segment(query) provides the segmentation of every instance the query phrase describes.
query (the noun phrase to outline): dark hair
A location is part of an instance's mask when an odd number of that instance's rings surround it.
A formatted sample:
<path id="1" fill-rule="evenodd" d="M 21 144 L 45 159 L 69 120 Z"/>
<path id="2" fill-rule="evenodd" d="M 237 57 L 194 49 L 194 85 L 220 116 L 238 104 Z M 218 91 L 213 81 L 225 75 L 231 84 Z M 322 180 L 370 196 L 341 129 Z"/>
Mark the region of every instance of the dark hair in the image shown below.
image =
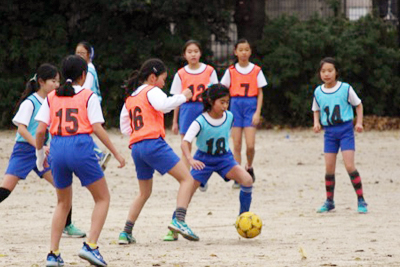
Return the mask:
<path id="1" fill-rule="evenodd" d="M 320 73 L 321 70 L 323 65 L 326 63 L 332 64 L 334 67 L 336 71 L 336 79 L 338 79 L 339 75 L 339 65 L 335 59 L 331 57 L 324 57 L 320 62 L 319 70 L 318 71 L 318 75 L 321 81 L 322 81 L 322 79 Z"/>
<path id="2" fill-rule="evenodd" d="M 167 69 L 165 65 L 161 60 L 156 58 L 152 58 L 145 61 L 142 65 L 140 69 L 138 70 L 133 71 L 129 78 L 125 81 L 125 85 L 122 87 L 126 89 L 125 90 L 126 96 L 128 96 L 147 80 L 150 75 L 153 74 L 157 77 L 161 75 L 167 71 Z"/>
<path id="3" fill-rule="evenodd" d="M 77 46 L 81 45 L 82 46 L 83 46 L 89 55 L 90 60 L 92 61 L 94 57 L 94 50 L 93 46 L 88 42 L 86 41 L 82 41 L 78 43 Z"/>
<path id="4" fill-rule="evenodd" d="M 192 40 L 188 40 L 183 47 L 182 52 L 184 54 L 185 54 L 187 47 L 191 45 L 192 44 L 196 45 L 199 49 L 201 53 L 202 51 L 202 50 L 200 42 L 196 40 L 190 39 Z"/>
<path id="5" fill-rule="evenodd" d="M 203 107 L 203 112 L 210 111 L 212 108 L 212 106 L 217 99 L 230 95 L 229 89 L 225 86 L 220 83 L 219 83 L 209 86 L 202 94 L 203 103 L 204 109 Z"/>
<path id="6" fill-rule="evenodd" d="M 59 73 L 58 69 L 53 65 L 48 63 L 43 63 L 45 64 L 40 65 L 36 72 L 36 73 L 26 84 L 25 90 L 23 92 L 18 102 L 17 101 L 16 109 L 18 109 L 20 104 L 29 96 L 33 93 L 38 91 L 40 89 L 39 78 L 43 81 L 49 80 L 50 79 L 54 79 Z"/>
<path id="7" fill-rule="evenodd" d="M 62 67 L 61 71 L 64 78 L 66 80 L 65 83 L 56 90 L 56 96 L 71 96 L 75 95 L 75 92 L 72 83 L 81 77 L 83 72 L 87 73 L 88 67 L 87 63 L 82 57 L 75 55 L 69 55 L 63 59 L 62 63 Z"/>
<path id="8" fill-rule="evenodd" d="M 249 44 L 249 45 L 251 49 L 251 46 L 247 39 L 243 38 L 239 39 L 235 44 L 234 49 L 236 50 L 239 44 L 245 44 L 245 43 Z"/>

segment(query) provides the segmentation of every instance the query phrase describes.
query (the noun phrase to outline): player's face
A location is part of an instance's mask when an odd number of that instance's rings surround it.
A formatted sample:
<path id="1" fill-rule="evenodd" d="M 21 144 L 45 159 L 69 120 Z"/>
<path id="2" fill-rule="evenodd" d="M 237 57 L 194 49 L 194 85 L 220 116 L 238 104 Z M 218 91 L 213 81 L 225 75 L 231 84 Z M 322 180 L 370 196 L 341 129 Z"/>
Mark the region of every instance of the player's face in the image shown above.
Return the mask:
<path id="1" fill-rule="evenodd" d="M 251 55 L 251 49 L 249 43 L 239 43 L 234 51 L 236 57 L 238 58 L 239 62 L 248 62 Z"/>
<path id="2" fill-rule="evenodd" d="M 155 86 L 160 87 L 158 88 L 163 88 L 165 84 L 165 81 L 167 77 L 167 72 L 165 72 L 163 73 L 157 77 L 156 81 L 155 82 Z"/>
<path id="3" fill-rule="evenodd" d="M 222 115 L 224 111 L 228 110 L 230 97 L 229 98 L 229 95 L 216 99 L 212 107 L 212 111 L 219 115 Z"/>
<path id="4" fill-rule="evenodd" d="M 75 54 L 81 56 L 88 64 L 90 60 L 90 56 L 89 53 L 85 48 L 84 46 L 80 45 L 78 45 L 76 49 Z"/>
<path id="5" fill-rule="evenodd" d="M 322 80 L 327 86 L 334 85 L 336 84 L 336 81 L 337 73 L 334 65 L 330 63 L 324 63 L 321 68 L 320 72 L 320 76 Z"/>
<path id="6" fill-rule="evenodd" d="M 184 55 L 185 58 L 190 65 L 193 65 L 198 64 L 201 56 L 201 52 L 199 48 L 196 44 L 190 44 L 186 49 Z"/>
<path id="7" fill-rule="evenodd" d="M 60 86 L 60 78 L 58 73 L 55 78 L 51 79 L 47 79 L 46 81 L 40 83 L 40 88 L 45 90 L 46 94 L 47 94 L 56 89 Z"/>

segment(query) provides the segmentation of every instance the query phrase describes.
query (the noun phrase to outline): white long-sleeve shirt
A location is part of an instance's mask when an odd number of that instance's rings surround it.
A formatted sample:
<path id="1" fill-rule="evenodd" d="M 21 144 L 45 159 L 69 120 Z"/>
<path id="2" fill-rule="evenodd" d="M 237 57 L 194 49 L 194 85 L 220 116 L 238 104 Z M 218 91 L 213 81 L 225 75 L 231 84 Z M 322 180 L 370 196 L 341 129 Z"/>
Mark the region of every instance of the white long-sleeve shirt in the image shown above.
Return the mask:
<path id="1" fill-rule="evenodd" d="M 160 88 L 156 87 L 147 92 L 147 96 L 148 100 L 155 110 L 160 111 L 164 113 L 167 113 L 186 102 L 186 97 L 182 94 L 177 94 L 173 96 L 168 97 Z M 120 127 L 121 133 L 125 135 L 129 135 L 132 133 L 132 129 L 130 125 L 130 120 L 129 113 L 124 103 L 124 105 L 121 111 L 120 118 Z M 134 96 L 141 92 L 144 88 L 148 86 L 146 83 L 135 90 L 131 95 Z"/>

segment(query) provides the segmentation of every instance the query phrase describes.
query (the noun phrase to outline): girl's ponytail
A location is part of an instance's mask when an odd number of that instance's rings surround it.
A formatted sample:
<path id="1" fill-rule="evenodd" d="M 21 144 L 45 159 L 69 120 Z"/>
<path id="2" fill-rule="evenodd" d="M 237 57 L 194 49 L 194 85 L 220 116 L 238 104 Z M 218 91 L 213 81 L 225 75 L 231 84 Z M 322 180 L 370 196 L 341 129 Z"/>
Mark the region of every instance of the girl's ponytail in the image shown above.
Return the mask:
<path id="1" fill-rule="evenodd" d="M 62 75 L 66 80 L 64 84 L 59 87 L 56 91 L 56 96 L 71 96 L 75 95 L 75 91 L 73 87 L 73 83 L 77 80 L 82 77 L 83 73 L 87 73 L 88 67 L 86 61 L 82 57 L 75 55 L 71 55 L 63 59 L 62 65 Z"/>
<path id="2" fill-rule="evenodd" d="M 151 58 L 153 59 L 149 59 L 143 63 L 140 69 L 138 70 L 133 71 L 130 77 L 126 82 L 125 80 L 125 85 L 122 87 L 125 88 L 126 97 L 127 97 L 131 94 L 141 85 L 146 81 L 151 74 L 153 74 L 157 77 L 166 72 L 167 70 L 165 65 L 161 60 L 156 58 Z"/>
<path id="3" fill-rule="evenodd" d="M 48 63 L 43 64 L 38 67 L 37 72 L 26 84 L 25 89 L 16 105 L 14 112 L 15 113 L 18 109 L 21 103 L 28 97 L 32 94 L 38 91 L 40 88 L 39 80 L 45 81 L 51 79 L 55 79 L 56 77 L 59 73 L 58 69 L 53 65 Z"/>
<path id="4" fill-rule="evenodd" d="M 133 92 L 137 89 L 139 81 L 138 80 L 139 76 L 139 72 L 140 71 L 136 70 L 134 71 L 133 71 L 128 79 L 128 80 L 125 81 L 125 85 L 123 87 L 125 90 L 125 98 L 129 97 Z"/>

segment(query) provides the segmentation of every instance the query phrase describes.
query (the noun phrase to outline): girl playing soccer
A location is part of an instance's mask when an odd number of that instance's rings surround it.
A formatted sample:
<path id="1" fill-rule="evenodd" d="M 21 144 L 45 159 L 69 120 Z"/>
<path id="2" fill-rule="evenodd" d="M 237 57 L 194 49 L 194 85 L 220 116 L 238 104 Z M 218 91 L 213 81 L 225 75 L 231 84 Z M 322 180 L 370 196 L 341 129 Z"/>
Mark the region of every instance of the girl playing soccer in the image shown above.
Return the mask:
<path id="1" fill-rule="evenodd" d="M 62 63 L 62 74 L 66 80 L 65 84 L 49 94 L 40 109 L 35 119 L 39 122 L 36 135 L 36 144 L 37 168 L 42 171 L 46 163 L 43 147 L 47 125 L 53 137 L 50 146 L 51 169 L 57 194 L 57 205 L 52 219 L 50 252 L 47 256 L 46 266 L 64 266 L 59 249 L 59 244 L 64 222 L 70 209 L 72 200 L 72 178 L 74 173 L 80 180 L 82 185 L 88 188 L 93 197 L 95 203 L 92 215 L 92 225 L 87 239 L 79 253 L 79 257 L 88 261 L 92 264 L 98 266 L 107 266 L 100 253 L 97 242 L 108 212 L 110 196 L 105 178 L 95 155 L 93 138 L 89 135 L 93 132 L 113 154 L 123 168 L 125 160 L 116 150 L 102 126 L 104 122 L 100 103 L 91 90 L 82 88 L 86 77 L 87 69 L 87 64 L 80 56 L 72 55 L 66 57 Z"/>
<path id="2" fill-rule="evenodd" d="M 255 139 L 256 127 L 260 121 L 260 117 L 263 100 L 263 94 L 262 87 L 267 85 L 266 79 L 260 67 L 250 62 L 251 50 L 250 44 L 244 39 L 239 39 L 235 46 L 234 53 L 238 60 L 238 62 L 227 69 L 221 81 L 222 84 L 229 88 L 231 97 L 230 109 L 234 117 L 234 122 L 232 130 L 232 136 L 234 147 L 234 158 L 241 165 L 242 136 L 244 131 L 246 143 L 246 156 L 247 158 L 246 169 L 255 181 L 254 169 L 252 165 L 255 153 Z M 239 184 L 235 182 L 233 188 L 240 188 Z"/>
<path id="3" fill-rule="evenodd" d="M 79 43 L 76 48 L 75 54 L 80 56 L 87 62 L 88 66 L 88 70 L 84 84 L 82 87 L 92 90 L 96 94 L 99 99 L 100 103 L 102 102 L 102 98 L 99 85 L 99 81 L 96 69 L 92 62 L 94 57 L 94 49 L 87 41 L 83 41 Z M 103 170 L 104 171 L 112 155 L 108 152 L 104 154 L 95 142 L 95 152 L 99 159 L 99 163 Z"/>
<path id="4" fill-rule="evenodd" d="M 134 200 L 130 208 L 124 229 L 119 236 L 119 244 L 124 244 L 135 243 L 136 241 L 132 235 L 132 229 L 143 207 L 150 196 L 152 191 L 154 169 L 163 174 L 168 173 L 174 177 L 180 184 L 177 199 L 177 206 L 175 212 L 175 216 L 168 228 L 173 231 L 182 235 L 187 239 L 194 241 L 200 240 L 185 223 L 185 218 L 188 205 L 190 201 L 194 181 L 188 169 L 165 141 L 164 118 L 163 114 L 172 110 L 185 102 L 192 97 L 192 93 L 190 89 L 186 89 L 180 94 L 169 97 L 160 89 L 164 86 L 167 75 L 167 71 L 163 62 L 158 59 L 148 59 L 141 67 L 139 71 L 135 71 L 127 82 L 126 89 L 134 92 L 127 97 L 120 116 L 120 128 L 122 133 L 126 135 L 130 135 L 130 140 L 129 145 L 136 168 L 137 176 L 139 183 L 139 194 Z"/>
<path id="5" fill-rule="evenodd" d="M 53 178 L 49 166 L 40 172 L 36 167 L 36 160 L 35 149 L 36 145 L 35 140 L 36 131 L 38 124 L 34 119 L 40 108 L 47 94 L 59 87 L 59 73 L 56 67 L 50 64 L 45 63 L 39 67 L 34 77 L 26 84 L 26 88 L 22 95 L 20 100 L 17 105 L 18 111 L 12 121 L 18 128 L 16 136 L 16 143 L 9 161 L 9 164 L 2 182 L 0 186 L 0 203 L 8 197 L 14 189 L 20 180 L 24 180 L 33 169 L 39 177 L 44 179 L 54 186 Z M 63 234 L 70 237 L 86 237 L 85 233 L 73 225 L 71 220 L 72 212 L 72 207 L 68 214 Z M 50 140 L 47 132 L 46 137 L 46 143 Z M 47 145 L 45 148 L 47 154 L 49 151 Z"/>
<path id="6" fill-rule="evenodd" d="M 332 58 L 327 57 L 323 59 L 320 63 L 319 75 L 324 84 L 319 86 L 315 89 L 312 109 L 314 114 L 314 124 L 313 129 L 315 133 L 319 133 L 323 125 L 325 131 L 324 138 L 324 147 L 326 171 L 325 180 L 327 200 L 317 211 L 319 213 L 327 212 L 335 208 L 334 199 L 335 177 L 335 171 L 337 155 L 340 147 L 341 149 L 345 166 L 357 195 L 358 201 L 358 213 L 367 213 L 367 204 L 364 199 L 361 178 L 355 166 L 354 158 L 355 154 L 355 142 L 353 124 L 354 113 L 352 108 L 356 106 L 357 121 L 356 119 L 355 129 L 358 133 L 363 131 L 363 105 L 354 90 L 349 84 L 338 81 L 339 71 L 336 61 Z"/>
<path id="7" fill-rule="evenodd" d="M 190 125 L 202 112 L 203 108 L 201 94 L 209 84 L 213 84 L 218 83 L 218 80 L 216 72 L 212 66 L 200 62 L 201 52 L 201 47 L 199 42 L 194 40 L 188 40 L 183 47 L 183 56 L 188 64 L 179 70 L 175 75 L 172 83 L 170 92 L 172 95 L 181 94 L 183 90 L 188 88 L 192 90 L 193 94 L 192 98 L 182 105 L 175 108 L 173 116 L 173 120 L 172 131 L 176 134 L 180 133 L 182 140 Z M 190 166 L 185 157 L 183 155 L 182 159 L 189 170 Z M 188 149 L 191 151 L 191 144 Z M 205 184 L 203 189 L 206 190 Z"/>
<path id="8" fill-rule="evenodd" d="M 252 198 L 252 189 L 253 181 L 251 175 L 241 166 L 237 162 L 234 158 L 229 148 L 229 142 L 230 132 L 234 119 L 232 113 L 228 111 L 230 96 L 229 98 L 230 90 L 221 84 L 213 84 L 203 94 L 203 103 L 204 107 L 203 112 L 190 126 L 182 142 L 182 149 L 186 158 L 192 167 L 191 173 L 196 182 L 192 192 L 194 193 L 201 183 L 206 184 L 213 172 L 217 172 L 225 181 L 234 180 L 241 186 L 240 197 L 240 209 L 239 214 L 249 211 Z M 196 145 L 198 149 L 192 158 L 189 148 L 191 143 L 197 137 Z"/>

